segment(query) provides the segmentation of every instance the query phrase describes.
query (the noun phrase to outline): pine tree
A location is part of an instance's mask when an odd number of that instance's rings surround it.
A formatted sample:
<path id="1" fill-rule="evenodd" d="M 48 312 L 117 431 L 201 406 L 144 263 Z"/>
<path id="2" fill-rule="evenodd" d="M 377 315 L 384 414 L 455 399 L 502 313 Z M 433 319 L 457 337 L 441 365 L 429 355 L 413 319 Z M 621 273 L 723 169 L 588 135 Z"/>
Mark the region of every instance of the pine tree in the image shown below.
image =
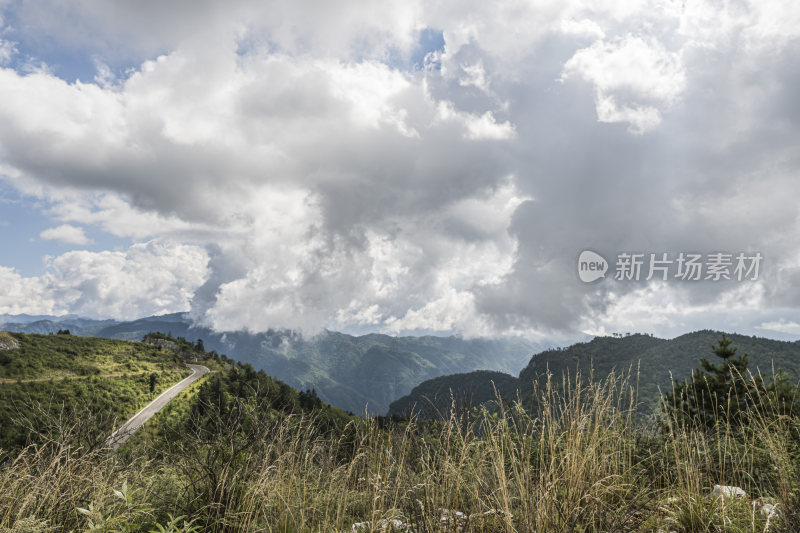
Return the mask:
<path id="1" fill-rule="evenodd" d="M 737 348 L 731 346 L 732 341 L 723 334 L 717 345 L 712 347 L 712 353 L 722 361 L 716 365 L 705 358 L 700 358 L 701 369 L 694 371 L 690 379 L 682 382 L 676 381 L 673 393 L 666 395 L 666 408 L 679 418 L 697 421 L 707 427 L 711 428 L 720 423 L 737 427 L 741 425 L 747 412 L 762 395 L 764 390 L 763 379 L 759 376 L 752 376 L 748 371 L 748 355 L 736 356 Z"/>

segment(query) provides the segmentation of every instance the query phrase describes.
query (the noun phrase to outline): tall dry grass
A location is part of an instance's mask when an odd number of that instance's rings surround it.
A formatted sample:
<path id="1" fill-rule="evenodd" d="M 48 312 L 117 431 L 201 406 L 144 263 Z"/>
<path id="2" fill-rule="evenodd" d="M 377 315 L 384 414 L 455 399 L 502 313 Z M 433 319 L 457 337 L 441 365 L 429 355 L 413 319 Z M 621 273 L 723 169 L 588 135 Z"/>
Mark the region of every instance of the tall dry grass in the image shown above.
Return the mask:
<path id="1" fill-rule="evenodd" d="M 278 415 L 246 427 L 222 420 L 213 434 L 187 432 L 153 448 L 132 442 L 118 453 L 103 449 L 89 451 L 71 443 L 69 425 L 59 437 L 21 451 L 11 463 L 0 466 L 0 527 L 16 531 L 88 531 L 268 531 L 272 532 L 351 531 L 353 523 L 365 523 L 364 531 L 376 530 L 395 519 L 418 531 L 568 532 L 647 531 L 798 531 L 794 510 L 798 483 L 797 418 L 768 397 L 760 398 L 746 428 L 721 427 L 710 430 L 670 416 L 647 424 L 637 414 L 635 387 L 627 376 L 612 375 L 600 381 L 577 375 L 555 380 L 549 375 L 536 390 L 532 409 L 499 400 L 493 407 L 471 410 L 453 409 L 450 418 L 436 423 L 414 419 L 386 430 L 377 420 L 355 420 L 339 435 L 325 434 L 311 416 Z M 749 492 L 747 500 L 723 502 L 708 497 L 714 484 L 740 485 Z M 773 498 L 784 514 L 767 519 L 750 504 L 755 497 Z"/>

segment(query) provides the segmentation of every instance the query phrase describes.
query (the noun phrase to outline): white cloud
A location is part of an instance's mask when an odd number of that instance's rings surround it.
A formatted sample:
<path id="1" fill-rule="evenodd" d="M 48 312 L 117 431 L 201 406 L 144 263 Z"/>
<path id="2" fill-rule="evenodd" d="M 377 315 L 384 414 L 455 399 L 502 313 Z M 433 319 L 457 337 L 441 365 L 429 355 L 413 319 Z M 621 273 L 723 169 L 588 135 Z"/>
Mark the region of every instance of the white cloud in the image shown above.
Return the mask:
<path id="1" fill-rule="evenodd" d="M 93 242 L 85 234 L 83 228 L 78 227 L 67 224 L 62 224 L 62 225 L 44 230 L 40 234 L 40 238 L 44 240 L 57 240 L 65 243 L 79 245 L 85 245 Z"/>
<path id="2" fill-rule="evenodd" d="M 135 244 L 124 252 L 100 252 L 72 251 L 49 260 L 47 278 L 51 289 L 61 298 L 68 302 L 69 309 L 85 316 L 108 316 L 130 319 L 142 316 L 187 310 L 195 289 L 204 282 L 208 274 L 207 267 L 208 257 L 202 248 L 189 245 L 177 245 L 154 241 Z"/>
<path id="3" fill-rule="evenodd" d="M 409 309 L 401 318 L 391 317 L 385 323 L 387 331 L 395 333 L 418 330 L 449 331 L 460 330 L 466 323 L 470 326 L 468 330 L 472 334 L 484 332 L 490 328 L 482 328 L 476 322 L 480 321 L 475 308 L 474 295 L 467 291 L 458 291 L 449 287 L 440 298 L 432 300 L 419 309 Z"/>
<path id="4" fill-rule="evenodd" d="M 598 23 L 589 19 L 584 18 L 580 20 L 568 19 L 562 20 L 560 27 L 560 31 L 568 35 L 581 36 L 596 39 L 602 39 L 605 37 L 605 33 Z"/>
<path id="5" fill-rule="evenodd" d="M 479 117 L 469 117 L 466 122 L 467 132 L 467 138 L 474 140 L 486 139 L 501 140 L 506 140 L 513 139 L 516 135 L 515 126 L 507 121 L 500 123 L 497 122 L 491 112 L 488 111 Z"/>
<path id="6" fill-rule="evenodd" d="M 462 86 L 473 86 L 487 93 L 490 92 L 489 82 L 486 78 L 486 73 L 481 60 L 476 63 L 471 65 L 462 65 L 461 70 L 464 75 L 459 80 L 459 84 Z"/>
<path id="7" fill-rule="evenodd" d="M 661 113 L 657 108 L 645 105 L 636 105 L 630 106 L 618 104 L 613 96 L 598 93 L 596 99 L 596 109 L 598 121 L 608 123 L 625 122 L 629 123 L 629 132 L 639 135 L 656 128 L 661 123 Z"/>
<path id="8" fill-rule="evenodd" d="M 143 316 L 188 310 L 194 291 L 206 280 L 208 257 L 204 250 L 195 246 L 152 241 L 133 245 L 125 252 L 107 251 L 102 252 L 72 251 L 47 259 L 45 275 L 35 277 L 24 277 L 8 267 L 0 267 L 0 279 L 5 290 L 0 299 L 0 313 L 13 314 L 23 313 L 42 314 L 55 314 L 76 313 L 86 317 L 132 319 Z"/>
<path id="9" fill-rule="evenodd" d="M 767 313 L 764 308 L 765 286 L 760 282 L 742 283 L 726 289 L 717 298 L 710 301 L 692 303 L 686 294 L 691 289 L 681 285 L 658 282 L 625 293 L 611 294 L 608 307 L 602 314 L 586 321 L 586 331 L 633 332 L 657 332 L 663 336 L 676 336 L 686 332 L 704 329 L 722 329 L 748 333 Z"/>
<path id="10" fill-rule="evenodd" d="M 53 294 L 48 290 L 46 281 L 39 277 L 25 278 L 12 268 L 0 266 L 0 285 L 3 289 L 0 293 L 0 314 L 50 314 L 60 311 Z"/>
<path id="11" fill-rule="evenodd" d="M 474 197 L 457 202 L 441 212 L 426 214 L 424 220 L 401 218 L 394 220 L 389 231 L 374 227 L 366 233 L 362 252 L 354 254 L 351 245 L 341 238 L 327 238 L 321 233 L 310 239 L 306 235 L 323 221 L 319 207 L 299 193 L 257 198 L 253 201 L 271 213 L 280 206 L 282 216 L 265 218 L 256 224 L 264 231 L 235 252 L 229 248 L 227 254 L 243 254 L 236 263 L 246 265 L 246 275 L 221 283 L 213 304 L 201 318 L 219 330 L 242 328 L 258 331 L 277 325 L 310 331 L 324 327 L 342 327 L 367 323 L 382 330 L 423 329 L 441 331 L 488 332 L 489 328 L 476 310 L 469 293 L 474 286 L 497 283 L 512 269 L 517 244 L 508 231 L 510 220 L 518 206 L 525 200 L 510 177 L 496 189 L 483 190 Z M 466 305 L 456 317 L 446 318 L 446 311 L 455 309 L 456 300 Z M 409 308 L 423 308 L 408 315 Z"/>
<path id="12" fill-rule="evenodd" d="M 174 215 L 163 215 L 158 212 L 136 208 L 119 195 L 110 193 L 88 194 L 76 191 L 66 192 L 62 190 L 55 194 L 41 193 L 53 203 L 48 213 L 59 221 L 80 223 L 86 225 L 95 225 L 107 233 L 118 237 L 138 239 L 147 239 L 157 236 L 191 240 L 206 240 L 219 233 L 219 229 L 215 224 L 194 223 L 183 220 Z"/>
<path id="13" fill-rule="evenodd" d="M 218 286 L 207 306 L 196 310 L 196 317 L 220 328 L 319 327 L 329 324 L 355 301 L 367 305 L 381 293 L 359 295 L 362 286 L 370 286 L 370 253 L 365 246 L 367 235 L 380 235 L 398 249 L 418 249 L 416 243 L 398 242 L 397 226 L 413 229 L 424 220 L 436 220 L 443 207 L 472 198 L 478 205 L 486 201 L 486 188 L 498 184 L 490 145 L 514 138 L 514 125 L 496 120 L 490 110 L 479 114 L 461 110 L 448 101 L 444 120 L 439 101 L 429 93 L 422 75 L 398 72 L 379 62 L 344 63 L 327 59 L 303 61 L 285 55 L 255 53 L 242 58 L 230 49 L 199 57 L 194 50 L 180 50 L 143 64 L 140 70 L 113 87 L 64 82 L 45 73 L 25 77 L 8 70 L 0 72 L 11 98 L 0 104 L 0 144 L 9 148 L 7 159 L 15 183 L 38 183 L 31 191 L 52 201 L 50 214 L 66 224 L 57 231 L 49 231 L 42 236 L 65 238 L 70 223 L 94 225 L 117 236 L 137 238 L 167 237 L 211 244 L 237 265 L 233 274 L 213 278 Z M 514 248 L 493 242 L 497 231 L 472 230 L 469 243 L 425 231 L 421 236 L 473 264 L 486 265 L 468 255 L 487 252 L 503 266 L 513 261 Z M 427 271 L 441 262 L 418 256 L 417 279 L 405 278 L 396 307 L 381 299 L 384 318 L 408 309 L 402 288 L 431 277 Z M 28 104 L 39 103 L 35 111 L 22 110 L 17 90 L 24 90 Z M 504 212 L 503 233 L 514 209 Z M 441 156 L 450 153 L 454 159 L 442 166 Z M 112 192 L 85 193 L 85 188 Z"/>
<path id="14" fill-rule="evenodd" d="M 788 321 L 784 319 L 781 319 L 777 321 L 764 322 L 757 327 L 761 329 L 797 335 L 800 335 L 800 323 L 792 321 Z"/>
<path id="15" fill-rule="evenodd" d="M 444 122 L 452 122 L 460 124 L 463 129 L 462 137 L 472 140 L 506 140 L 513 139 L 516 134 L 514 125 L 508 121 L 498 123 L 494 117 L 491 111 L 487 111 L 483 114 L 479 116 L 461 111 L 456 110 L 452 102 L 440 102 L 438 108 L 438 116 Z"/>
<path id="16" fill-rule="evenodd" d="M 778 320 L 763 311 L 773 304 L 795 309 L 800 276 L 795 140 L 800 127 L 796 95 L 797 10 L 781 2 L 687 3 L 653 1 L 415 2 L 365 3 L 357 0 L 311 8 L 301 2 L 167 3 L 148 5 L 88 1 L 56 5 L 46 0 L 9 4 L 22 28 L 9 35 L 28 54 L 43 35 L 97 68 L 95 83 L 70 83 L 44 67 L 26 72 L 0 68 L 0 179 L 38 200 L 60 227 L 46 231 L 81 241 L 80 226 L 141 242 L 127 251 L 59 256 L 41 278 L 22 278 L 12 269 L 2 274 L 19 294 L 31 294 L 46 309 L 126 315 L 192 306 L 195 318 L 221 329 L 345 327 L 354 324 L 392 331 L 413 329 L 476 332 L 581 330 L 612 331 L 639 323 L 666 330 L 724 318 L 729 292 L 704 286 L 691 291 L 577 285 L 571 263 L 584 245 L 606 250 L 761 249 L 774 271 L 765 272 L 764 297 L 746 300 L 760 310 L 750 314 L 737 303 L 732 312 L 763 323 Z M 444 48 L 434 52 L 442 69 L 405 70 L 425 29 L 444 34 Z M 122 289 L 129 285 L 140 293 L 165 294 L 161 302 L 149 303 Z M 158 274 L 151 285 L 138 275 L 147 265 Z"/>
<path id="17" fill-rule="evenodd" d="M 693 2 L 684 4 L 677 15 L 679 22 L 678 33 L 689 38 L 693 45 L 722 51 L 729 47 L 741 46 L 744 52 L 767 52 L 781 47 L 797 37 L 797 29 L 800 24 L 800 9 L 796 3 L 779 0 L 763 0 L 765 1 L 727 2 L 714 3 L 708 2 Z"/>
<path id="18" fill-rule="evenodd" d="M 653 129 L 661 122 L 661 114 L 658 106 L 667 107 L 675 102 L 686 86 L 686 77 L 679 53 L 669 52 L 657 42 L 647 42 L 640 37 L 629 35 L 616 42 L 597 41 L 589 47 L 579 50 L 565 63 L 562 80 L 577 76 L 592 83 L 595 87 L 597 117 L 600 122 L 628 122 L 632 132 L 640 134 Z M 619 99 L 630 103 L 618 103 Z"/>
<path id="19" fill-rule="evenodd" d="M 1 39 L 0 40 L 0 66 L 8 64 L 17 51 L 16 46 L 11 42 Z M 2 21 L 0 18 L 0 29 L 2 26 Z"/>

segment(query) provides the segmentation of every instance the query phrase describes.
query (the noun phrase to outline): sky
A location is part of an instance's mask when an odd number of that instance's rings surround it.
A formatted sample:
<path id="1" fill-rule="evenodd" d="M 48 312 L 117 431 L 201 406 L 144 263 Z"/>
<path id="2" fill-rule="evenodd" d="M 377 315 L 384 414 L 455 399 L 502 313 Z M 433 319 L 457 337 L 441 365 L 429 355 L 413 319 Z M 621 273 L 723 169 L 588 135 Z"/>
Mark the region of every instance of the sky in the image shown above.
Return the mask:
<path id="1" fill-rule="evenodd" d="M 668 337 L 705 327 L 767 336 L 800 335 L 800 2 L 788 0 L 365 1 L 100 1 L 0 0 L 0 314 L 42 314 L 127 319 L 186 310 L 197 323 L 220 331 L 282 328 L 360 332 L 459 334 L 466 336 L 522 335 L 542 339 L 566 339 L 587 334 L 645 332 Z M 582 281 L 579 258 L 584 251 L 596 253 L 606 275 L 591 282 Z M 703 269 L 698 279 L 681 278 L 679 258 L 696 253 Z M 625 271 L 625 257 L 645 258 L 641 277 Z M 758 266 L 737 280 L 737 256 Z M 648 275 L 654 259 L 668 261 L 664 275 Z"/>

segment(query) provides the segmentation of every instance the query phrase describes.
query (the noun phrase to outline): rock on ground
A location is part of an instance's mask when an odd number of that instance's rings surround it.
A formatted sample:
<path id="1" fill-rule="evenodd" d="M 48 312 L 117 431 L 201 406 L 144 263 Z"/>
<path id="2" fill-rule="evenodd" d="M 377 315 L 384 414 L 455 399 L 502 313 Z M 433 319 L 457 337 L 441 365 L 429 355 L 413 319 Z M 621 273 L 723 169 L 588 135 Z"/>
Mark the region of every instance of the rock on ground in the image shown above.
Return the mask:
<path id="1" fill-rule="evenodd" d="M 4 331 L 0 331 L 0 350 L 9 350 L 19 348 L 19 344 L 17 340 L 9 333 Z"/>
<path id="2" fill-rule="evenodd" d="M 712 491 L 712 496 L 716 498 L 722 498 L 723 501 L 727 499 L 737 499 L 746 497 L 746 492 L 739 487 L 731 486 L 715 485 Z"/>

